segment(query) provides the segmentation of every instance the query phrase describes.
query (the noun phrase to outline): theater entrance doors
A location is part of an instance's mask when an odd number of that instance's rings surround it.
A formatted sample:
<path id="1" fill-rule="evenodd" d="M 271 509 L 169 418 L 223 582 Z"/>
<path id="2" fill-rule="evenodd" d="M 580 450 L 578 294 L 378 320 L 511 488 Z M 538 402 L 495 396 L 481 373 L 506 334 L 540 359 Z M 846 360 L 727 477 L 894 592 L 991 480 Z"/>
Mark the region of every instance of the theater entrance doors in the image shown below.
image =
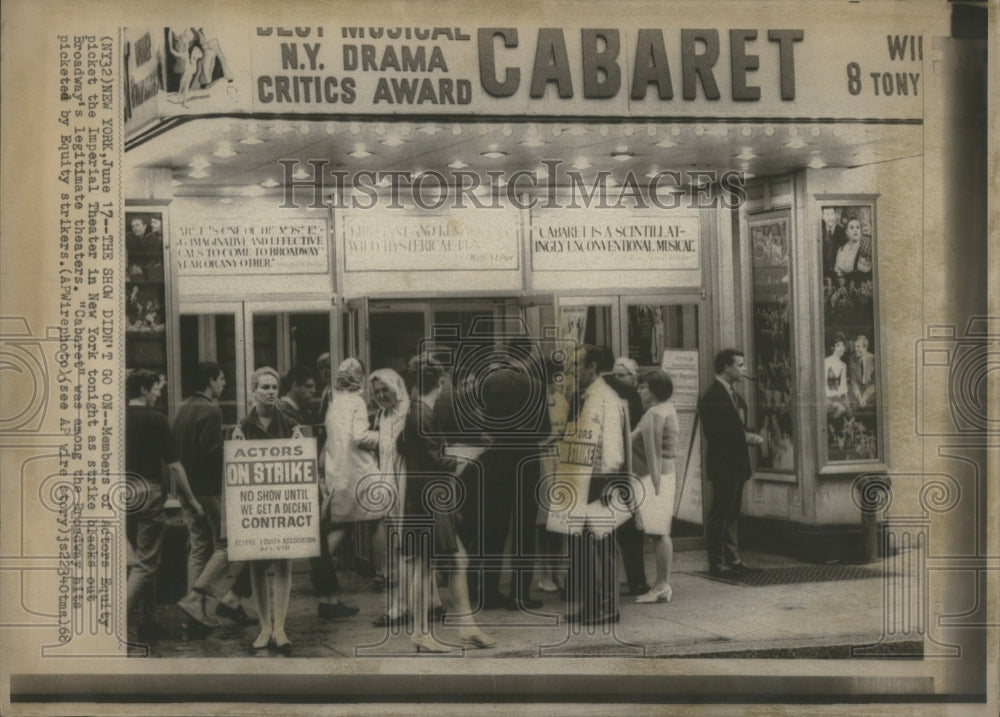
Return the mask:
<path id="1" fill-rule="evenodd" d="M 323 353 L 330 352 L 332 320 L 331 302 L 329 298 L 273 301 L 219 301 L 182 304 L 180 314 L 181 395 L 186 396 L 199 389 L 195 386 L 197 364 L 202 361 L 218 361 L 226 376 L 226 389 L 220 401 L 225 425 L 232 425 L 247 414 L 249 407 L 250 376 L 258 367 L 271 366 L 283 376 L 292 366 L 303 365 L 315 371 L 317 358 Z M 322 388 L 322 380 L 317 376 L 317 401 Z"/>

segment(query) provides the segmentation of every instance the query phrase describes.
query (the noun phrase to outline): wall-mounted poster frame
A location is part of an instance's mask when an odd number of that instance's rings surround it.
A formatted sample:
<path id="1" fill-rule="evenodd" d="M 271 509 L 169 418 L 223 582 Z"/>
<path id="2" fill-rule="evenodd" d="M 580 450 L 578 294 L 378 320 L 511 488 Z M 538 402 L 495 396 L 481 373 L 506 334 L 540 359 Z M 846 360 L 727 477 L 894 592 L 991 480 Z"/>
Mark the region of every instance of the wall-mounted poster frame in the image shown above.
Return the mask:
<path id="1" fill-rule="evenodd" d="M 821 315 L 822 362 L 819 366 L 817 406 L 819 437 L 817 454 L 821 473 L 846 473 L 884 468 L 887 462 L 886 431 L 884 412 L 885 381 L 881 357 L 884 344 L 880 327 L 878 298 L 876 197 L 872 195 L 815 195 L 818 220 L 818 235 Z"/>
<path id="2" fill-rule="evenodd" d="M 173 360 L 178 354 L 177 337 L 174 329 L 178 324 L 169 256 L 169 218 L 166 204 L 135 204 L 127 202 L 124 227 L 126 263 L 125 272 L 125 366 L 127 371 L 137 368 L 145 368 L 161 375 L 166 384 L 155 407 L 167 415 L 179 404 L 180 396 L 179 378 Z"/>
<path id="3" fill-rule="evenodd" d="M 793 303 L 793 269 L 795 262 L 790 210 L 784 209 L 752 215 L 748 219 L 748 238 L 751 297 L 752 373 L 756 380 L 752 385 L 753 426 L 765 440 L 756 450 L 756 474 L 764 474 L 770 480 L 797 482 L 796 464 L 799 424 L 795 403 L 797 397 Z"/>

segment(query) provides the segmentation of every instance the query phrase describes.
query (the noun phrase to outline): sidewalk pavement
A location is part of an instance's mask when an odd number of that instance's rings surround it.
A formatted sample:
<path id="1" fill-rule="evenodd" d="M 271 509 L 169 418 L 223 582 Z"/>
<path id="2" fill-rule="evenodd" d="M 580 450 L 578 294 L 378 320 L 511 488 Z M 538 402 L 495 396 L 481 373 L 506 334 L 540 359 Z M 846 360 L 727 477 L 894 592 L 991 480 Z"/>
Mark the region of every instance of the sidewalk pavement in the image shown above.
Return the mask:
<path id="1" fill-rule="evenodd" d="M 684 656 L 851 657 L 851 647 L 877 644 L 883 637 L 885 581 L 902 581 L 905 575 L 827 582 L 812 582 L 762 587 L 736 586 L 694 574 L 707 568 L 703 551 L 675 552 L 672 578 L 673 596 L 671 603 L 637 604 L 624 591 L 620 599 L 621 621 L 615 625 L 594 627 L 570 625 L 563 620 L 567 607 L 555 594 L 533 591 L 533 596 L 544 600 L 543 608 L 531 612 L 499 610 L 480 611 L 475 618 L 484 631 L 498 640 L 494 649 L 458 649 L 455 653 L 427 656 L 439 659 L 562 656 L 598 656 L 677 657 Z M 416 656 L 407 628 L 376 628 L 370 622 L 386 611 L 386 593 L 371 588 L 372 581 L 349 571 L 340 571 L 343 602 L 361 609 L 353 617 L 325 620 L 317 618 L 317 602 L 309 581 L 308 560 L 295 561 L 293 590 L 287 625 L 295 657 L 342 657 L 347 658 Z M 162 605 L 158 612 L 159 640 L 150 647 L 149 657 L 247 657 L 255 654 L 249 645 L 258 632 L 257 626 L 241 627 L 228 622 L 207 632 L 188 630 L 186 613 L 174 605 Z M 746 563 L 758 568 L 807 565 L 788 558 L 745 552 Z M 449 615 L 443 625 L 435 625 L 435 634 L 441 641 L 459 645 L 455 616 Z M 895 637 L 897 652 L 921 649 L 904 635 Z M 648 579 L 655 577 L 652 554 L 646 554 Z M 882 561 L 866 566 L 882 573 Z M 259 651 L 257 657 L 275 657 L 274 653 Z M 443 599 L 448 606 L 447 589 L 441 588 Z"/>

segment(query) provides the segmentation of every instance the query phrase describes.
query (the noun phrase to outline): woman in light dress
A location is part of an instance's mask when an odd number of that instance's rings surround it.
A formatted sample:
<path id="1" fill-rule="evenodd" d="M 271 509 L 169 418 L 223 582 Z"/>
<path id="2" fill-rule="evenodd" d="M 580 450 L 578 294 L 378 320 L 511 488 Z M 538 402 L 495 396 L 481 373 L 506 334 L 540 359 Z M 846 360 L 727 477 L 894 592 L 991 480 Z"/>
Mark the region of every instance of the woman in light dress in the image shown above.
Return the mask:
<path id="1" fill-rule="evenodd" d="M 632 467 L 636 476 L 650 476 L 647 492 L 651 489 L 654 495 L 639 495 L 642 502 L 638 508 L 637 521 L 644 532 L 655 538 L 656 580 L 650 591 L 636 598 L 637 603 L 669 602 L 672 597 L 672 589 L 669 583 L 672 563 L 673 549 L 670 532 L 673 513 L 676 477 L 675 462 L 679 430 L 678 418 L 674 404 L 669 400 L 673 392 L 673 385 L 669 376 L 663 370 L 653 370 L 640 376 L 638 391 L 646 410 L 632 434 Z"/>

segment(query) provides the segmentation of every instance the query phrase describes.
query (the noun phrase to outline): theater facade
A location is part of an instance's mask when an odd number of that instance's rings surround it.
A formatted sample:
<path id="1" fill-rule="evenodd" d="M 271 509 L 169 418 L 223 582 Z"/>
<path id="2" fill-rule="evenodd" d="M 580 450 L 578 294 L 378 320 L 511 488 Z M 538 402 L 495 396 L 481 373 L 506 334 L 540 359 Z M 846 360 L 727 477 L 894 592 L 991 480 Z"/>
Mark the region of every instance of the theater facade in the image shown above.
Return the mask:
<path id="1" fill-rule="evenodd" d="M 955 158 L 973 157 L 975 148 L 940 144 L 956 121 L 955 97 L 968 76 L 940 73 L 938 60 L 967 48 L 949 37 L 948 15 L 866 7 L 863 17 L 846 4 L 820 19 L 792 4 L 763 13 L 733 5 L 712 17 L 640 3 L 610 17 L 601 4 L 550 4 L 509 15 L 500 8 L 428 4 L 411 8 L 406 25 L 387 25 L 385 12 L 363 17 L 313 16 L 303 25 L 126 28 L 126 363 L 161 371 L 169 381 L 163 407 L 171 416 L 187 391 L 198 360 L 217 360 L 227 373 L 224 419 L 232 425 L 248 411 L 248 375 L 258 366 L 314 366 L 320 354 L 360 357 L 369 368 L 402 368 L 419 347 L 466 340 L 498 348 L 520 335 L 548 356 L 568 342 L 600 343 L 646 367 L 670 372 L 684 435 L 676 510 L 678 544 L 698 548 L 711 488 L 701 473 L 704 447 L 694 405 L 713 377 L 712 357 L 726 346 L 744 349 L 753 380 L 740 388 L 750 407 L 749 423 L 764 436 L 743 500 L 745 541 L 813 561 L 872 559 L 878 552 L 879 511 L 865 508 L 865 486 L 893 484 L 895 506 L 916 500 L 922 484 L 892 479 L 930 470 L 922 433 L 948 410 L 919 395 L 932 370 L 922 354 L 930 325 L 950 325 L 963 310 L 963 291 L 985 271 L 959 249 L 967 222 L 956 204 Z"/>

